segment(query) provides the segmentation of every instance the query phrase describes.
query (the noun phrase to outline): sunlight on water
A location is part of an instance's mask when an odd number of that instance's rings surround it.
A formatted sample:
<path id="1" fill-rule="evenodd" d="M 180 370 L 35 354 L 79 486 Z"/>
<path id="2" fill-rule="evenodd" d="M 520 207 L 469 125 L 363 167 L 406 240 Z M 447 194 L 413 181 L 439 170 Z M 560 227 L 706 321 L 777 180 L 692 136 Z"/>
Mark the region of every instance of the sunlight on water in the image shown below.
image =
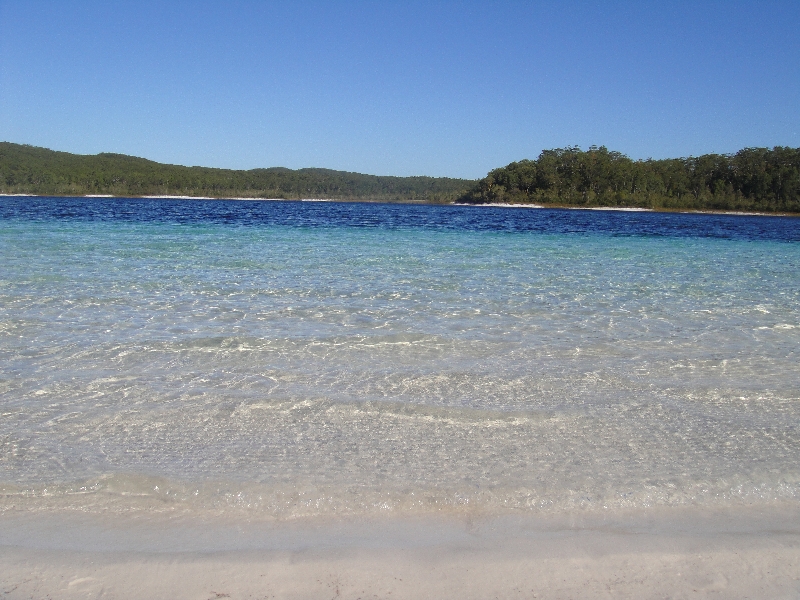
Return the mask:
<path id="1" fill-rule="evenodd" d="M 47 501 L 127 510 L 142 500 L 189 507 L 251 510 L 270 516 L 403 510 L 555 510 L 671 504 L 751 503 L 800 498 L 800 252 L 798 220 L 688 215 L 613 215 L 576 212 L 295 203 L 122 203 L 109 215 L 109 201 L 73 200 L 69 214 L 54 214 L 55 198 L 40 208 L 6 198 L 0 234 L 0 476 L 6 504 Z"/>

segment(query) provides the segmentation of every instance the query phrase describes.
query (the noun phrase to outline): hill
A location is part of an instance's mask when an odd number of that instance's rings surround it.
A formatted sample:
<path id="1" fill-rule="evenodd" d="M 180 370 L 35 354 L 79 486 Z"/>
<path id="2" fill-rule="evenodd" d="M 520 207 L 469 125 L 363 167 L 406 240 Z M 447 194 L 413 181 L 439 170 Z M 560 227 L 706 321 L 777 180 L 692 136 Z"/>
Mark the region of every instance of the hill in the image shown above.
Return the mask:
<path id="1" fill-rule="evenodd" d="M 80 155 L 0 141 L 0 193 L 11 194 L 68 195 L 105 194 L 117 196 L 176 195 L 210 197 L 282 198 L 286 199 L 319 198 L 351 200 L 449 203 L 466 192 L 475 181 L 449 178 L 377 176 L 315 168 L 293 170 L 281 167 L 247 170 L 235 170 L 162 164 L 142 158 L 118 154 Z"/>

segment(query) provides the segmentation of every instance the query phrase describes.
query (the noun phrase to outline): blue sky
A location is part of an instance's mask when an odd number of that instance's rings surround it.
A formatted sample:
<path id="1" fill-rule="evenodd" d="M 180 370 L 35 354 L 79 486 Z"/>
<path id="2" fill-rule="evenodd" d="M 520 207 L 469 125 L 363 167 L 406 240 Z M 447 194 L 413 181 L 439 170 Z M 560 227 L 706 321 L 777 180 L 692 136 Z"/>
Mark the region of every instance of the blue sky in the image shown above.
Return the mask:
<path id="1" fill-rule="evenodd" d="M 639 159 L 733 152 L 745 146 L 800 145 L 800 2 L 537 2 L 149 2 L 0 0 L 0 139 L 79 153 L 118 152 L 170 163 L 235 168 L 314 166 L 376 174 L 481 177 L 489 170 L 554 147 L 604 145 Z"/>

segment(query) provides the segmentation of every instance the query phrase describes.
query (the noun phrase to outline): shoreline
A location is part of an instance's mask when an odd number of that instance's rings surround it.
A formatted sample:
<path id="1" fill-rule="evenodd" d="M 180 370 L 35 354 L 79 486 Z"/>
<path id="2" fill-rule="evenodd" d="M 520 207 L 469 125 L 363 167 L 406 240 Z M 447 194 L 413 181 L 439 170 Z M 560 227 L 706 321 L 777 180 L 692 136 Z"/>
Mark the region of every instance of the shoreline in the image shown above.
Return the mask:
<path id="1" fill-rule="evenodd" d="M 767 216 L 800 217 L 800 213 L 782 212 L 737 211 L 700 209 L 676 209 L 632 207 L 583 206 L 561 205 L 523 204 L 499 203 L 471 204 L 465 203 L 452 203 L 453 206 L 497 207 L 512 208 L 548 209 L 571 210 L 604 211 L 627 212 L 645 212 L 691 214 L 726 215 L 745 216 Z"/>
<path id="2" fill-rule="evenodd" d="M 656 509 L 585 515 L 575 513 L 546 518 L 524 515 L 476 518 L 442 517 L 330 518 L 275 522 L 184 516 L 132 517 L 91 514 L 4 512 L 0 517 L 0 577 L 5 598 L 51 597 L 190 598 L 326 598 L 467 598 L 510 597 L 563 598 L 648 597 L 668 593 L 672 597 L 791 597 L 800 590 L 800 505 L 785 504 L 715 509 L 688 508 Z"/>
<path id="3" fill-rule="evenodd" d="M 744 216 L 793 217 L 800 217 L 800 213 L 782 212 L 736 211 L 703 209 L 674 209 L 633 207 L 552 205 L 504 203 L 490 203 L 476 204 L 452 202 L 398 201 L 359 199 L 325 198 L 292 198 L 222 197 L 173 195 L 119 196 L 104 194 L 72 195 L 45 195 L 24 193 L 16 194 L 0 193 L 0 197 L 72 198 L 85 198 L 108 199 L 118 198 L 133 199 L 148 199 L 222 201 L 281 202 L 332 202 L 378 204 L 387 204 L 474 207 L 545 209 L 602 211 L 623 212 L 650 212 Z"/>

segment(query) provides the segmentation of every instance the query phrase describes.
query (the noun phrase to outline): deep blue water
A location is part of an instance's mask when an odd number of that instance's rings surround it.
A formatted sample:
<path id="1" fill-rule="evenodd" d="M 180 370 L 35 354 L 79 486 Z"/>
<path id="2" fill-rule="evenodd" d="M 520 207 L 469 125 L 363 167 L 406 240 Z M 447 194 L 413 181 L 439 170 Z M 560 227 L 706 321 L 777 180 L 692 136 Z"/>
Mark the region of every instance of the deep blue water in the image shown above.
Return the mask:
<path id="1" fill-rule="evenodd" d="M 715 214 L 608 211 L 592 210 L 542 209 L 327 202 L 182 200 L 178 199 L 5 197 L 0 200 L 0 219 L 92 221 L 153 222 L 180 224 L 228 224 L 234 226 L 280 226 L 314 228 L 337 227 L 398 229 L 403 228 L 420 228 L 434 230 L 494 231 L 515 233 L 594 234 L 617 236 L 693 237 L 744 240 L 800 241 L 800 217 L 789 217 Z"/>

